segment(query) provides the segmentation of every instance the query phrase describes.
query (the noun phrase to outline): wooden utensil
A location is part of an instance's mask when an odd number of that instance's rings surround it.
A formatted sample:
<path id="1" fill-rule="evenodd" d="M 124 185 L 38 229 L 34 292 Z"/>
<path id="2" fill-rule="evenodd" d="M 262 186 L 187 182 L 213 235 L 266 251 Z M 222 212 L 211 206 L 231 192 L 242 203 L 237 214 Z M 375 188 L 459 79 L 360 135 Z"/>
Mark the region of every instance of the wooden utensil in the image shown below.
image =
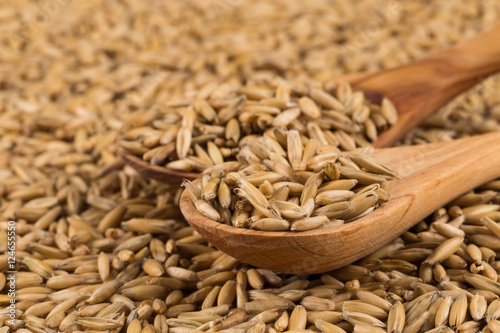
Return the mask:
<path id="1" fill-rule="evenodd" d="M 151 164 L 134 155 L 127 153 L 123 148 L 119 148 L 118 153 L 122 160 L 138 172 L 146 177 L 151 178 L 163 183 L 176 184 L 180 184 L 184 179 L 188 179 L 193 180 L 200 176 L 200 174 L 195 172 L 186 172 L 175 170 L 160 166 Z"/>
<path id="2" fill-rule="evenodd" d="M 363 73 L 343 77 L 339 79 L 350 82 L 354 89 L 364 91 L 367 97 L 374 102 L 380 102 L 383 96 L 388 97 L 394 104 L 398 110 L 399 116 L 397 123 L 384 133 L 372 144 L 376 147 L 384 147 L 391 146 L 422 121 L 460 93 L 479 83 L 488 76 L 500 70 L 500 25 L 494 29 L 444 51 L 436 53 L 418 61 L 402 66 L 377 72 Z M 177 171 L 159 166 L 155 166 L 121 150 L 120 155 L 124 161 L 146 177 L 150 177 L 164 183 L 179 183 L 184 179 L 195 179 L 199 173 Z"/>
<path id="3" fill-rule="evenodd" d="M 500 70 L 500 24 L 493 29 L 474 38 L 457 44 L 451 48 L 430 55 L 422 59 L 403 66 L 376 72 L 350 75 L 340 79 L 349 82 L 354 90 L 362 90 L 372 102 L 379 103 L 383 97 L 389 98 L 396 106 L 399 116 L 397 123 L 386 131 L 373 143 L 374 147 L 390 147 L 406 135 L 409 131 L 456 96 L 479 83 L 489 76 Z M 331 81 L 340 81 L 338 78 Z"/>
<path id="4" fill-rule="evenodd" d="M 500 131 L 444 143 L 380 149 L 376 149 L 375 158 L 396 171 L 400 177 L 389 182 L 389 191 L 391 200 L 366 216 L 354 221 L 340 226 L 301 232 L 268 232 L 232 227 L 206 218 L 196 210 L 186 191 L 182 194 L 180 206 L 184 216 L 199 234 L 216 247 L 242 261 L 260 267 L 288 273 L 318 273 L 328 271 L 351 263 L 363 257 L 384 245 L 436 210 L 460 195 L 488 181 L 500 176 Z"/>

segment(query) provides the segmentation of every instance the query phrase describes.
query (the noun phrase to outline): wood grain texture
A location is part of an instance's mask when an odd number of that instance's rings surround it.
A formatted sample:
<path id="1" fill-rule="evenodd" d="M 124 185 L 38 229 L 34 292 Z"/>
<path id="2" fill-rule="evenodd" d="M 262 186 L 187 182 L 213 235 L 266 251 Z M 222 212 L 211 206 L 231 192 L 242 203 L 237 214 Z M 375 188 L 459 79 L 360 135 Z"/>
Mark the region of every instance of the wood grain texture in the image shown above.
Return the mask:
<path id="1" fill-rule="evenodd" d="M 385 147 L 392 146 L 413 128 L 456 96 L 479 83 L 490 75 L 500 71 L 500 25 L 495 28 L 470 40 L 462 42 L 449 49 L 428 56 L 423 59 L 409 64 L 377 72 L 359 73 L 329 80 L 333 82 L 343 80 L 350 82 L 355 90 L 363 90 L 369 99 L 375 103 L 380 102 L 382 96 L 388 97 L 394 104 L 398 110 L 399 116 L 397 123 L 381 135 L 374 143 L 374 147 Z"/>
<path id="2" fill-rule="evenodd" d="M 500 176 L 500 131 L 489 134 L 443 143 L 380 149 L 376 150 L 376 158 L 397 171 L 400 178 L 388 182 L 392 199 L 365 217 L 342 226 L 301 232 L 268 232 L 236 228 L 210 220 L 197 212 L 187 194 L 183 193 L 180 206 L 183 214 L 189 222 L 202 236 L 219 249 L 245 262 L 260 267 L 288 273 L 318 273 L 328 271 L 351 263 L 363 257 L 384 245 L 436 210 L 460 195 L 488 181 Z"/>
<path id="3" fill-rule="evenodd" d="M 188 179 L 192 180 L 197 178 L 201 175 L 199 173 L 191 172 L 185 172 L 169 169 L 161 166 L 153 165 L 145 161 L 138 157 L 128 153 L 123 149 L 119 147 L 118 153 L 122 160 L 134 169 L 141 174 L 146 177 L 151 178 L 163 183 L 176 184 L 180 184 L 184 179 Z"/>

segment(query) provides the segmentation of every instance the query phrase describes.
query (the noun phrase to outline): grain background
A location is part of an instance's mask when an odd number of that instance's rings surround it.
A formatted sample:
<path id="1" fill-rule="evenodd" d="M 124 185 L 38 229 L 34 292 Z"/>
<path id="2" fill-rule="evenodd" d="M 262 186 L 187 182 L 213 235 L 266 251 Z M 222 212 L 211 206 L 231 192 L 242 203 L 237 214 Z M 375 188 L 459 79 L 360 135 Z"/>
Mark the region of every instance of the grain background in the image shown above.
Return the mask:
<path id="1" fill-rule="evenodd" d="M 500 219 L 499 179 L 455 200 L 382 249 L 352 265 L 333 272 L 311 276 L 285 275 L 245 265 L 207 245 L 184 221 L 176 207 L 179 188 L 144 179 L 120 161 L 116 154 L 121 127 L 140 121 L 133 116 L 139 111 L 158 110 L 192 97 L 214 85 L 258 85 L 278 77 L 315 82 L 342 74 L 386 68 L 412 61 L 493 27 L 500 16 L 500 2 L 492 0 L 473 1 L 310 1 L 306 2 L 230 0 L 186 1 L 139 1 L 1 0 L 0 5 L 0 237 L 0 332 L 75 332 L 84 330 L 138 332 L 193 332 L 204 331 L 251 332 L 312 331 L 335 332 L 452 332 L 498 332 L 500 313 L 497 254 L 500 249 L 497 223 Z M 498 77 L 491 77 L 451 103 L 400 142 L 405 145 L 448 140 L 500 129 L 500 89 Z M 15 321 L 9 323 L 6 272 L 7 221 L 16 220 L 18 266 Z"/>

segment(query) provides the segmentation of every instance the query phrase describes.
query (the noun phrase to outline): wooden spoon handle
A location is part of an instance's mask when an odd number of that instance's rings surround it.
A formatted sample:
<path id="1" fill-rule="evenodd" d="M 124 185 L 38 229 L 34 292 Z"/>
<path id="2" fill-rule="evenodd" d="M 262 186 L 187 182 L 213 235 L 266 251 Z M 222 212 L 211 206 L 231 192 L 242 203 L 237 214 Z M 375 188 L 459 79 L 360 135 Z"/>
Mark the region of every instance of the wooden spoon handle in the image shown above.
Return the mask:
<path id="1" fill-rule="evenodd" d="M 500 25 L 490 31 L 482 34 L 470 40 L 462 42 L 449 49 L 442 51 L 410 64 L 379 72 L 371 73 L 354 78 L 350 81 L 355 88 L 370 92 L 375 92 L 387 97 L 395 104 L 400 115 L 397 125 L 382 134 L 374 144 L 378 148 L 392 145 L 400 139 L 412 128 L 460 93 L 477 84 L 490 75 L 500 70 Z"/>
<path id="2" fill-rule="evenodd" d="M 474 38 L 460 43 L 453 47 L 438 54 L 438 56 L 442 56 L 444 60 L 451 60 L 453 63 L 449 66 L 460 71 L 451 72 L 450 78 L 453 84 L 457 84 L 464 81 L 470 81 L 474 84 L 499 70 L 500 66 L 500 24 L 493 29 Z"/>

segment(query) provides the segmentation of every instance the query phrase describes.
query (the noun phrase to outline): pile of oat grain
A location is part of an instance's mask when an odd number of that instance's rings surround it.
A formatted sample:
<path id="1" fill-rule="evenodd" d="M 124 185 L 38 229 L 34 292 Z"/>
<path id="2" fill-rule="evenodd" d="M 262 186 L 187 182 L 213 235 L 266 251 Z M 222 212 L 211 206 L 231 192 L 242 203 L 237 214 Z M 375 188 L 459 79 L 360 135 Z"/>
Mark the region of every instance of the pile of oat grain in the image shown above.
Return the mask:
<path id="1" fill-rule="evenodd" d="M 186 224 L 177 207 L 179 189 L 142 178 L 115 155 L 123 127 L 135 112 L 166 108 L 173 101 L 179 104 L 217 86 L 265 85 L 278 77 L 307 83 L 342 74 L 390 67 L 416 59 L 493 27 L 500 17 L 500 3 L 494 0 L 452 1 L 311 1 L 307 2 L 228 0 L 160 2 L 120 1 L 0 1 L 0 7 L 0 230 L 0 332 L 76 332 L 80 331 L 151 332 L 242 332 L 320 331 L 325 332 L 494 332 L 499 331 L 500 304 L 499 263 L 500 180 L 493 181 L 453 201 L 380 250 L 347 267 L 319 275 L 288 275 L 248 266 L 211 247 Z M 498 129 L 500 97 L 498 77 L 493 77 L 452 102 L 401 142 L 407 144 L 446 140 Z M 9 219 L 16 221 L 16 320 L 9 320 L 7 231 Z"/>
<path id="2" fill-rule="evenodd" d="M 192 99 L 176 100 L 169 102 L 165 108 L 154 108 L 150 110 L 139 110 L 130 117 L 122 130 L 123 134 L 121 145 L 125 152 L 140 157 L 149 164 L 163 166 L 172 170 L 202 172 L 215 164 L 219 164 L 236 159 L 242 144 L 247 141 L 252 141 L 264 133 L 273 136 L 274 128 L 297 131 L 306 145 L 309 139 L 315 139 L 320 146 L 327 145 L 338 147 L 344 151 L 351 151 L 359 147 L 365 147 L 377 139 L 378 135 L 388 129 L 397 122 L 398 116 L 396 108 L 389 99 L 383 98 L 380 106 L 366 99 L 362 91 L 353 91 L 352 87 L 345 82 L 330 84 L 332 92 L 325 91 L 324 87 L 298 83 L 277 77 L 263 86 L 244 86 L 212 85 Z"/>

